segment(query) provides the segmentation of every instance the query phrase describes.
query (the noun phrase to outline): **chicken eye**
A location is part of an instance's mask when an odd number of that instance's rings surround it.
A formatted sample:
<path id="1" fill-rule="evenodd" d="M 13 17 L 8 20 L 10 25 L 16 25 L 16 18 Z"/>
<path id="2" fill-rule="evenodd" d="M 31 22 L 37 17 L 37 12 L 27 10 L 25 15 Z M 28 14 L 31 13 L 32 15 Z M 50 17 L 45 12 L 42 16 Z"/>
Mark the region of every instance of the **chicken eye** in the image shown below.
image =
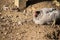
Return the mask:
<path id="1" fill-rule="evenodd" d="M 39 12 L 41 11 L 36 11 L 37 14 L 41 13 Z"/>
<path id="2" fill-rule="evenodd" d="M 40 13 L 40 11 L 35 11 L 35 17 L 37 17 Z"/>

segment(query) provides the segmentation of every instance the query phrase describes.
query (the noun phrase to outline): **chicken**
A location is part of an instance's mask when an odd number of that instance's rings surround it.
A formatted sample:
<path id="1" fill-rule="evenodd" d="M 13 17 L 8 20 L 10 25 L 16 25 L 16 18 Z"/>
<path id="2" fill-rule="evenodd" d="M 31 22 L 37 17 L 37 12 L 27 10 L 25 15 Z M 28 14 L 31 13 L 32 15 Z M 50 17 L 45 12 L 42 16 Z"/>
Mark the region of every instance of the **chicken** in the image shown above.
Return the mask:
<path id="1" fill-rule="evenodd" d="M 36 10 L 34 14 L 33 15 L 33 21 L 37 24 L 50 24 L 55 20 L 56 21 L 59 17 L 60 19 L 59 15 L 60 17 L 60 13 L 58 9 L 54 8 L 41 8 L 43 9 Z"/>

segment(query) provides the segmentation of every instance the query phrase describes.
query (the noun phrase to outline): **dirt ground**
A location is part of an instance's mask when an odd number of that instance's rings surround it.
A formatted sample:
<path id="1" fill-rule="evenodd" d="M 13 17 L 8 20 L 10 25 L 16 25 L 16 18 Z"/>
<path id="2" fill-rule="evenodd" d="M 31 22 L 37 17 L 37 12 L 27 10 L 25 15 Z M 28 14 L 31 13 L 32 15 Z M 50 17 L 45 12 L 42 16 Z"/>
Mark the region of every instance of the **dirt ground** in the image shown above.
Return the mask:
<path id="1" fill-rule="evenodd" d="M 40 9 L 44 7 L 53 7 L 51 3 L 49 2 L 41 2 L 43 3 L 38 3 L 31 6 L 30 6 L 23 11 L 21 12 L 14 11 L 8 10 L 4 11 L 3 9 L 0 13 L 0 40 L 60 40 L 60 25 L 53 25 L 55 26 L 47 25 L 39 25 L 35 24 L 32 20 L 33 16 L 33 11 L 35 11 L 35 10 L 40 8 Z M 42 5 L 42 6 L 41 7 L 41 5 Z"/>

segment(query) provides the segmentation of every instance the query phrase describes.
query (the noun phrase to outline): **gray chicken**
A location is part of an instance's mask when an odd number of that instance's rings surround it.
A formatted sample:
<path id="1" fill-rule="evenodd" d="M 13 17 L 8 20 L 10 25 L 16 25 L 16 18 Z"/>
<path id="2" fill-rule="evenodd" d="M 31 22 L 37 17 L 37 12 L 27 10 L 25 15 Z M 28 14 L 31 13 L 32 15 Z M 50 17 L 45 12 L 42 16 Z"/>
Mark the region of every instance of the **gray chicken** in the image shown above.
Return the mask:
<path id="1" fill-rule="evenodd" d="M 34 14 L 33 15 L 33 21 L 37 24 L 50 24 L 54 23 L 55 25 L 55 22 L 59 17 L 60 19 L 59 15 L 60 17 L 60 13 L 58 9 L 54 8 L 41 8 L 43 9 L 36 10 Z"/>

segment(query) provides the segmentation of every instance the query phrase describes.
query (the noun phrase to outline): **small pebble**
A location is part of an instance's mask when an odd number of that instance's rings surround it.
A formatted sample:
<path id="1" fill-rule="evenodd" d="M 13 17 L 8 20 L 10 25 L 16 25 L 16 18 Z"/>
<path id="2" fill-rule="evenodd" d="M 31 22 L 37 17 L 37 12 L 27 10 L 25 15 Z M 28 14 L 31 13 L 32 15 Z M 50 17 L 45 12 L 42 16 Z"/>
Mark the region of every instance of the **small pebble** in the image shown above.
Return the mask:
<path id="1" fill-rule="evenodd" d="M 8 33 L 6 32 L 3 34 L 6 35 Z"/>
<path id="2" fill-rule="evenodd" d="M 18 25 L 22 24 L 21 20 L 20 22 L 19 20 Z"/>
<path id="3" fill-rule="evenodd" d="M 19 17 L 17 14 L 16 18 Z"/>

